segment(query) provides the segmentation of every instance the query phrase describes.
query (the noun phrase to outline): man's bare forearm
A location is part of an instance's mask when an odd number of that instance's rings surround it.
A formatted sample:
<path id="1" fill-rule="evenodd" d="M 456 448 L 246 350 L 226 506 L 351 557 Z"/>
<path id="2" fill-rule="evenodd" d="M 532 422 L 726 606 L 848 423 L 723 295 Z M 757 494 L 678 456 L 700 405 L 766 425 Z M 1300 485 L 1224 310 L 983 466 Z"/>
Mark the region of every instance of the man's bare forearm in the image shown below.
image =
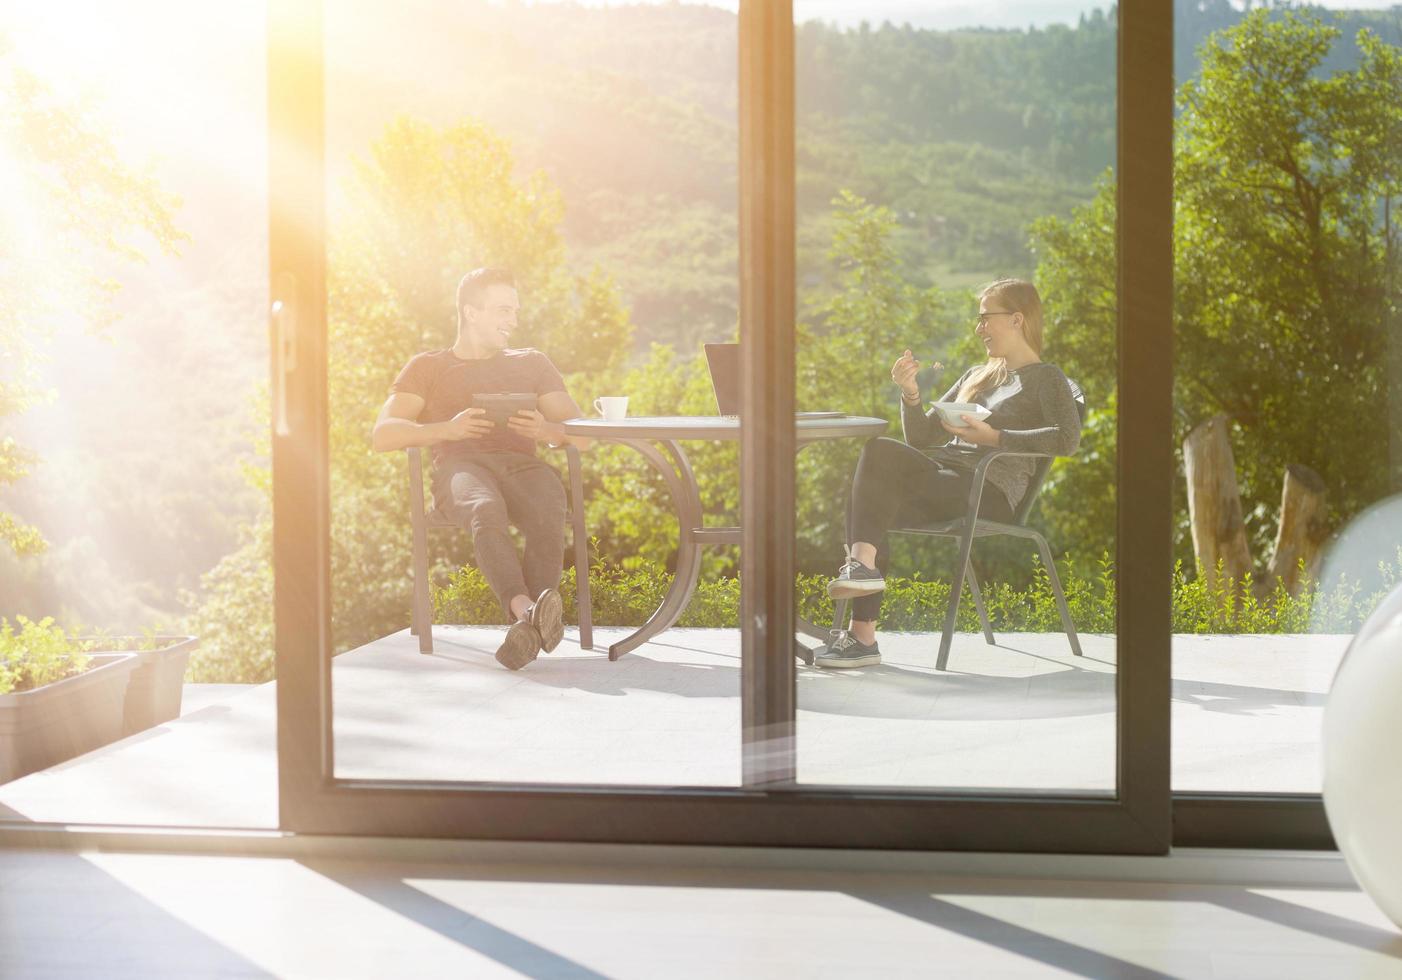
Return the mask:
<path id="1" fill-rule="evenodd" d="M 376 424 L 372 432 L 372 448 L 379 452 L 391 451 L 413 447 L 423 447 L 430 446 L 448 439 L 443 423 L 419 423 L 405 419 L 386 419 Z"/>

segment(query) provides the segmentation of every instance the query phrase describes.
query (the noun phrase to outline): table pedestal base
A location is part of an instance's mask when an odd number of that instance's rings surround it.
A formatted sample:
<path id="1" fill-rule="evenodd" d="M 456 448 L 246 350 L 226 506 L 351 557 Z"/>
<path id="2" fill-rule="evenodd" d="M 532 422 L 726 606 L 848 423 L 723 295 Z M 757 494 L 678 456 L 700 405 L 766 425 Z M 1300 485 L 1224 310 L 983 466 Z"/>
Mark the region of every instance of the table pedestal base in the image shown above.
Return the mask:
<path id="1" fill-rule="evenodd" d="M 701 566 L 701 548 L 708 545 L 740 545 L 743 539 L 741 527 L 705 527 L 699 489 L 692 466 L 678 441 L 667 439 L 618 438 L 591 434 L 592 438 L 628 446 L 641 455 L 664 478 L 677 511 L 679 527 L 679 541 L 675 575 L 659 607 L 640 628 L 609 647 L 609 660 L 615 661 L 671 627 L 679 620 L 696 587 Z M 831 631 L 807 621 L 796 616 L 796 629 L 800 634 L 827 643 Z M 794 656 L 806 664 L 812 665 L 815 651 L 795 639 Z M 572 505 L 577 514 L 583 514 L 582 483 L 571 480 Z"/>

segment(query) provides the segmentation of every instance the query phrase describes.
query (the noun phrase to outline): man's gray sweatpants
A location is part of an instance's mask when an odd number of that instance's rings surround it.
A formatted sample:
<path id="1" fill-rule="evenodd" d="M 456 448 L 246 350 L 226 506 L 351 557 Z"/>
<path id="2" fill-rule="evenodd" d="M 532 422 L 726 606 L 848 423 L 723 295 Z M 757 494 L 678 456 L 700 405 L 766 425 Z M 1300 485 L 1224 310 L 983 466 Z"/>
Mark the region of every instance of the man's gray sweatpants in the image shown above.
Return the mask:
<path id="1" fill-rule="evenodd" d="M 435 470 L 433 491 L 437 508 L 451 520 L 471 533 L 478 566 L 510 617 L 509 601 L 518 594 L 533 599 L 546 589 L 558 586 L 563 566 L 566 494 L 558 474 L 538 457 L 512 452 L 494 452 L 443 461 Z M 508 531 L 508 525 L 515 525 L 525 537 L 524 559 L 519 558 Z"/>

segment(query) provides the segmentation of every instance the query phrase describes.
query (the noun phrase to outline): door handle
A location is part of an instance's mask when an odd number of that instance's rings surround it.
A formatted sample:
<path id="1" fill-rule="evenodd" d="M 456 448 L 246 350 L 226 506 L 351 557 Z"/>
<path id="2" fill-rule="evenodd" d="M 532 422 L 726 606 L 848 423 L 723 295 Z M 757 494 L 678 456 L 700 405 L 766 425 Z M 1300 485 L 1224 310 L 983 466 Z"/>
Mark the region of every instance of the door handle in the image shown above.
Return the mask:
<path id="1" fill-rule="evenodd" d="M 274 365 L 274 403 L 275 435 L 286 438 L 292 434 L 288 404 L 289 381 L 297 368 L 297 342 L 298 319 L 296 279 L 292 274 L 284 272 L 277 277 L 278 288 L 271 306 L 273 359 Z"/>

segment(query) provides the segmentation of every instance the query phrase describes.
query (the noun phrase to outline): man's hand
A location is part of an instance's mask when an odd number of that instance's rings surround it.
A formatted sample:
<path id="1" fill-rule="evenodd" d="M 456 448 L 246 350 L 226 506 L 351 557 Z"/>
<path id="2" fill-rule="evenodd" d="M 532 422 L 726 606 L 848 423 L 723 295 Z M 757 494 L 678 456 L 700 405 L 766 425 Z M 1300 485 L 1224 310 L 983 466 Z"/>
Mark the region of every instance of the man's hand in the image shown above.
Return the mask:
<path id="1" fill-rule="evenodd" d="M 537 410 L 522 409 L 517 411 L 508 421 L 508 428 L 514 433 L 536 441 L 544 441 L 546 437 L 544 430 L 545 416 Z"/>
<path id="2" fill-rule="evenodd" d="M 478 439 L 492 431 L 495 426 L 493 422 L 484 418 L 486 410 L 481 408 L 469 408 L 460 412 L 451 419 L 441 424 L 448 440 L 459 440 Z"/>
<path id="3" fill-rule="evenodd" d="M 986 422 L 973 415 L 963 414 L 959 417 L 968 424 L 964 427 L 952 427 L 941 418 L 941 425 L 950 433 L 966 441 L 980 446 L 997 447 L 1001 440 L 1001 433 Z"/>

